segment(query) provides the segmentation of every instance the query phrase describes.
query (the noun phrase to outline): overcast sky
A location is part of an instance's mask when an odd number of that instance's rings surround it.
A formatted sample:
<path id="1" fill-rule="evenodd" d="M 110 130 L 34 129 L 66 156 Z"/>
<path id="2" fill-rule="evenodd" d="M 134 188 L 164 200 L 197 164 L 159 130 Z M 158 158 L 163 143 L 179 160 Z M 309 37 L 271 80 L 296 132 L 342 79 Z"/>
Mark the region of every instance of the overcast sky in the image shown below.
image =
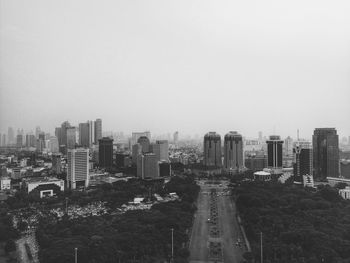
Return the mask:
<path id="1" fill-rule="evenodd" d="M 230 130 L 237 130 L 245 136 L 256 137 L 260 129 L 266 135 L 274 133 L 295 136 L 298 128 L 302 137 L 311 137 L 314 127 L 336 127 L 341 136 L 350 136 L 350 1 L 297 0 L 293 1 L 269 0 L 245 1 L 231 0 L 225 1 L 193 0 L 173 1 L 143 1 L 31 0 L 0 0 L 1 5 L 0 22 L 0 131 L 7 131 L 8 126 L 32 131 L 37 124 L 50 133 L 66 119 L 75 124 L 91 119 L 102 118 L 104 130 L 122 131 L 126 132 L 148 130 L 154 133 L 166 133 L 178 130 L 183 134 L 203 134 L 208 131 L 217 131 L 223 135 Z"/>

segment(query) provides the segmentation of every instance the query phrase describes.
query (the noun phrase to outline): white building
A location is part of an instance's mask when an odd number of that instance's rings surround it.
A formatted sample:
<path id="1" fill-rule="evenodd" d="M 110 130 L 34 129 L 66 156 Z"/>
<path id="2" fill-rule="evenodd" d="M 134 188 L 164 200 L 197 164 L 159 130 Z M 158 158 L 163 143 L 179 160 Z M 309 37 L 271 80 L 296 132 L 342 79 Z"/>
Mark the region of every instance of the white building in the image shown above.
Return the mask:
<path id="1" fill-rule="evenodd" d="M 344 189 L 340 189 L 339 192 L 340 195 L 343 199 L 350 200 L 350 187 L 348 186 Z"/>
<path id="2" fill-rule="evenodd" d="M 11 179 L 8 177 L 2 177 L 0 180 L 0 190 L 10 190 L 11 188 Z"/>
<path id="3" fill-rule="evenodd" d="M 303 175 L 303 183 L 304 187 L 314 187 L 314 180 L 312 175 Z"/>
<path id="4" fill-rule="evenodd" d="M 64 191 L 64 181 L 60 179 L 54 178 L 48 178 L 44 177 L 46 178 L 33 178 L 25 180 L 24 182 L 28 193 L 33 192 L 31 191 L 36 190 L 40 193 L 40 198 L 48 196 L 53 196 L 57 190 L 62 191 Z"/>
<path id="5" fill-rule="evenodd" d="M 78 187 L 76 186 L 81 186 L 88 187 L 89 183 L 89 149 L 79 148 L 77 149 L 68 150 L 67 158 L 68 162 L 67 177 L 68 186 L 72 189 L 76 189 Z"/>

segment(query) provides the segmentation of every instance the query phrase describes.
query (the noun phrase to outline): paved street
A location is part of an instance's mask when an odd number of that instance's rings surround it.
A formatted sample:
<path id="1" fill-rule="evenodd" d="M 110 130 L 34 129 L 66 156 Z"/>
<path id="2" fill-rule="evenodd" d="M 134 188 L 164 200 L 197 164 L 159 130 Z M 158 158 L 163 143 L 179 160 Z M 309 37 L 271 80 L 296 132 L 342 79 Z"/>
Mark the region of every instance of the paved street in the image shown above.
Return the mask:
<path id="1" fill-rule="evenodd" d="M 244 244 L 237 246 L 236 243 L 238 239 L 243 240 L 235 215 L 235 207 L 230 198 L 224 191 L 225 187 L 225 182 L 222 182 L 222 185 L 218 184 L 205 184 L 203 180 L 200 184 L 201 188 L 197 203 L 198 208 L 192 230 L 190 246 L 190 263 L 211 262 L 215 262 L 238 263 L 242 262 L 242 255 L 244 252 Z M 208 217 L 210 219 L 211 209 L 217 210 L 217 221 L 216 225 L 219 230 L 219 236 L 213 236 L 210 232 L 210 228 L 213 229 L 213 222 L 208 222 Z M 213 258 L 210 248 L 214 244 L 215 246 L 219 245 L 221 250 L 219 257 Z"/>

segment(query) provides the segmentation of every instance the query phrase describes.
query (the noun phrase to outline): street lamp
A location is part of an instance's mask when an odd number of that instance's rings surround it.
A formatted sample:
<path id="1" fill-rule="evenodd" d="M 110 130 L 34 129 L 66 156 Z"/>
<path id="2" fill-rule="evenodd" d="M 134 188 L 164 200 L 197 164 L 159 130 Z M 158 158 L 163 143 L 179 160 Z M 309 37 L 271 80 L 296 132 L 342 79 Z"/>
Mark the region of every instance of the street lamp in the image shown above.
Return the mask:
<path id="1" fill-rule="evenodd" d="M 78 248 L 77 247 L 73 250 L 75 250 L 75 263 L 79 262 L 77 260 L 77 256 Z"/>

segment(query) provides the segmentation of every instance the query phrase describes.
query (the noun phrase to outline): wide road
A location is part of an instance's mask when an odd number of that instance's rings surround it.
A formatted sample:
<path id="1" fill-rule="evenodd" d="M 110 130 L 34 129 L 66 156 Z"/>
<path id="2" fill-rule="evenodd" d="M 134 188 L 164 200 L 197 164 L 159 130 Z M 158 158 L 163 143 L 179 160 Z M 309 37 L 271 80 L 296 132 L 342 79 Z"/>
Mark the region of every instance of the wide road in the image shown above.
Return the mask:
<path id="1" fill-rule="evenodd" d="M 198 209 L 196 213 L 191 235 L 190 248 L 190 263 L 213 262 L 238 263 L 242 263 L 242 254 L 246 251 L 243 242 L 241 246 L 236 246 L 237 239 L 243 240 L 239 226 L 235 216 L 236 210 L 234 203 L 231 200 L 230 196 L 225 194 L 224 190 L 228 182 L 222 181 L 221 184 L 209 184 L 204 181 L 200 181 L 201 190 L 197 202 Z M 211 189 L 215 189 L 217 196 L 218 219 L 219 237 L 215 238 L 210 237 L 209 228 L 212 225 L 207 221 L 210 216 L 210 193 Z M 222 257 L 218 260 L 211 259 L 209 248 L 210 241 L 219 242 L 223 250 Z"/>

